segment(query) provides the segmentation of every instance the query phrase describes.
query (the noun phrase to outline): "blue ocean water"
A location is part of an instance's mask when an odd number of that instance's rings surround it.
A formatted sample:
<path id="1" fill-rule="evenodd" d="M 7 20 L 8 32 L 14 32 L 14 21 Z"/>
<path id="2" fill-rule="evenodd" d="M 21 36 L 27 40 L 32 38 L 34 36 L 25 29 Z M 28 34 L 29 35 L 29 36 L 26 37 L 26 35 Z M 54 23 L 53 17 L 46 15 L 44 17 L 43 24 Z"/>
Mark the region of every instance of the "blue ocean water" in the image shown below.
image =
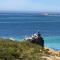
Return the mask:
<path id="1" fill-rule="evenodd" d="M 52 48 L 56 49 L 60 49 L 60 16 L 41 16 L 40 14 L 36 13 L 0 13 L 0 37 L 9 38 L 17 38 L 15 39 L 19 40 L 25 37 L 26 36 L 30 36 L 30 35 L 39 31 L 40 31 L 40 32 L 42 35 L 45 41 L 45 45 Z"/>

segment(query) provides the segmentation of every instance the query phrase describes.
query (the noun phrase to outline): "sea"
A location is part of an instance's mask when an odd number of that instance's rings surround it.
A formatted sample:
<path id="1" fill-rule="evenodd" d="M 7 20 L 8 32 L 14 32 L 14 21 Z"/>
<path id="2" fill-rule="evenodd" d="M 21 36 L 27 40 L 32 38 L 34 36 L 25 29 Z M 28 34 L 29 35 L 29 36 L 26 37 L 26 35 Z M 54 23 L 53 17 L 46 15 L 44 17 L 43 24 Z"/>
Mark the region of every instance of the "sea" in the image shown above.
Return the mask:
<path id="1" fill-rule="evenodd" d="M 40 32 L 40 33 L 42 36 L 44 40 L 45 44 L 45 46 L 58 50 L 60 50 L 60 16 L 59 15 L 55 15 L 54 17 L 54 15 L 50 15 L 44 16 L 45 15 L 40 15 L 40 13 L 0 13 L 0 38 L 8 38 L 12 39 L 21 40 L 25 38 L 27 36 L 28 37 L 35 33 Z"/>

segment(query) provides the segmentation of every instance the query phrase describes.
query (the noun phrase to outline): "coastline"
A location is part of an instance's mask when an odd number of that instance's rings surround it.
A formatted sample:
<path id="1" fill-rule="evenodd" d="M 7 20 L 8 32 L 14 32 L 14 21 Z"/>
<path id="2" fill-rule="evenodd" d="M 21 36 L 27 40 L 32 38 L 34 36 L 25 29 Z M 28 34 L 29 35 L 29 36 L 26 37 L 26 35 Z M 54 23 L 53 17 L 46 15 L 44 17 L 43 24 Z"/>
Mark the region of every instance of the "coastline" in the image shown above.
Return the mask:
<path id="1" fill-rule="evenodd" d="M 0 45 L 3 45 L 3 48 L 5 46 L 5 47 L 9 45 L 10 47 L 9 47 L 9 50 L 10 50 L 10 48 L 13 48 L 10 46 L 13 43 L 12 47 L 14 45 L 15 46 L 14 44 L 17 43 L 17 48 L 19 44 L 19 47 L 21 47 L 20 49 L 23 48 L 23 52 L 28 53 L 24 51 L 25 50 L 25 47 L 28 47 L 29 48 L 29 51 L 28 52 L 30 53 L 30 51 L 35 51 L 34 54 L 36 53 L 36 51 L 35 50 L 33 50 L 35 48 L 37 51 L 38 54 L 40 53 L 44 55 L 41 58 L 46 59 L 46 60 L 57 60 L 60 59 L 60 50 L 57 51 L 57 50 L 44 46 L 44 50 L 41 50 L 40 45 L 37 44 L 34 44 L 26 40 L 24 40 L 22 41 L 21 39 L 20 41 L 15 40 L 14 41 L 12 39 L 1 39 L 0 41 L 1 41 L 0 43 Z M 26 51 L 27 51 L 28 49 L 26 48 Z M 29 46 L 31 46 L 30 48 Z M 30 50 L 31 48 L 32 50 Z M 2 41 L 2 40 L 4 40 Z M 5 42 L 3 43 L 3 42 Z M 27 44 L 25 45 L 25 44 Z M 13 50 L 13 51 L 15 51 Z M 18 50 L 20 52 L 19 50 Z M 39 57 L 39 55 L 38 56 Z M 2 43 L 1 42 L 2 42 Z M 32 45 L 31 45 L 32 44 Z M 21 46 L 20 46 L 21 45 Z M 21 47 L 22 46 L 22 47 Z M 39 48 L 38 48 L 39 47 Z M 38 49 L 38 50 L 37 50 Z M 38 52 L 39 51 L 39 52 Z"/>
<path id="2" fill-rule="evenodd" d="M 57 51 L 60 50 L 60 46 L 59 42 L 60 36 L 51 36 L 45 37 L 47 36 L 44 37 L 43 35 L 44 41 L 45 44 L 43 44 L 49 48 L 53 49 Z M 15 36 L 17 37 L 0 37 L 1 38 L 5 39 L 9 39 L 18 41 L 22 41 L 27 37 L 22 37 L 22 38 Z M 58 42 L 55 41 L 59 40 L 58 41 Z M 53 44 L 53 42 L 54 42 L 54 43 Z"/>

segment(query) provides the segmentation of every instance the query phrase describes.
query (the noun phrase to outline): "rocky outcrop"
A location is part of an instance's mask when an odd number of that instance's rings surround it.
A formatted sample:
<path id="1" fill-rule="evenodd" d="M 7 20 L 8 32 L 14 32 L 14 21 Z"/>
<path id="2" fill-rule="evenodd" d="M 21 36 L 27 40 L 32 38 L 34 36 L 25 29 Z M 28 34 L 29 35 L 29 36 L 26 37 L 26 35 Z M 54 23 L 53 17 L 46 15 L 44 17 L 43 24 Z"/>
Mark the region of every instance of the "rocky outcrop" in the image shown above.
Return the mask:
<path id="1" fill-rule="evenodd" d="M 53 49 L 45 47 L 45 50 L 49 55 L 56 56 L 60 57 L 60 51 L 57 51 Z"/>
<path id="2" fill-rule="evenodd" d="M 53 49 L 46 47 L 45 48 L 45 52 L 47 55 L 48 56 L 43 56 L 43 58 L 46 58 L 48 60 L 60 60 L 60 51 L 57 51 Z"/>

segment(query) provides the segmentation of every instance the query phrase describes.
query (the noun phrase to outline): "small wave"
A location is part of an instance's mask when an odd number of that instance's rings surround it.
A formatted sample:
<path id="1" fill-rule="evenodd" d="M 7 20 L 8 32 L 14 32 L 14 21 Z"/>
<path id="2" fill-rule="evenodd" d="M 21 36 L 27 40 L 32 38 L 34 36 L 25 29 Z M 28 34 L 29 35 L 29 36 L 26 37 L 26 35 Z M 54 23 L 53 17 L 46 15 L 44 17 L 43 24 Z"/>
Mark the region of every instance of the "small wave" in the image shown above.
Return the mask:
<path id="1" fill-rule="evenodd" d="M 12 38 L 7 38 L 14 41 L 17 39 L 10 37 Z"/>

